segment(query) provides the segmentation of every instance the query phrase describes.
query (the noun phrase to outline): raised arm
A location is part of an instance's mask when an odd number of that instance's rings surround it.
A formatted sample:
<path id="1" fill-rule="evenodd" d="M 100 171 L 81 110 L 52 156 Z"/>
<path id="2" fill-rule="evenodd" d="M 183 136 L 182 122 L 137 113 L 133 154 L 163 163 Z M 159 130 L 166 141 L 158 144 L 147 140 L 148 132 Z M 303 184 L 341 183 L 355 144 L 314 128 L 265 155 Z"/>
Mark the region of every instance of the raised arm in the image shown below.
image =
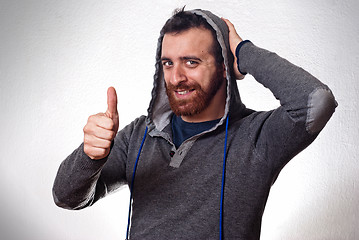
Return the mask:
<path id="1" fill-rule="evenodd" d="M 117 150 L 110 153 L 118 128 L 117 98 L 115 88 L 109 87 L 107 94 L 107 99 L 108 107 L 105 113 L 100 113 L 90 116 L 87 123 L 84 128 L 84 143 L 63 161 L 58 171 L 53 188 L 53 195 L 55 203 L 61 207 L 69 209 L 80 209 L 92 204 L 110 191 L 118 180 L 114 180 L 113 176 L 117 176 L 120 182 L 125 180 L 125 167 L 123 163 L 122 166 L 110 167 L 114 165 L 122 164 L 117 160 L 123 156 L 125 151 Z M 103 174 L 104 167 L 106 174 Z M 112 173 L 117 170 L 119 172 Z"/>
<path id="2" fill-rule="evenodd" d="M 294 155 L 298 153 L 310 144 L 324 127 L 332 115 L 337 105 L 334 96 L 329 88 L 305 70 L 280 57 L 276 54 L 256 46 L 248 41 L 242 41 L 230 21 L 224 19 L 229 29 L 230 44 L 232 53 L 235 55 L 236 61 L 234 68 L 236 73 L 236 78 L 243 78 L 242 75 L 246 73 L 250 74 L 260 83 L 271 90 L 275 97 L 280 100 L 280 107 L 272 111 L 262 114 L 267 114 L 266 119 L 261 127 L 262 131 L 258 132 L 258 136 L 256 136 L 258 149 L 263 149 L 258 153 L 273 163 L 275 169 L 281 169 Z"/>

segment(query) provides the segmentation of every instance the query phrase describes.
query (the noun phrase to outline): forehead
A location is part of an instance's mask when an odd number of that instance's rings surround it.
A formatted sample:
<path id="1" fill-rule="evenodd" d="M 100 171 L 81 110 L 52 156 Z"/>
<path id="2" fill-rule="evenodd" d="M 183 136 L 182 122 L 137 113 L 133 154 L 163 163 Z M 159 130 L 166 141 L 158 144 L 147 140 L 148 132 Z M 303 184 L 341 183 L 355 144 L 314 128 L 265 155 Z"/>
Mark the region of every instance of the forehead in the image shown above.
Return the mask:
<path id="1" fill-rule="evenodd" d="M 165 33 L 162 43 L 162 57 L 164 56 L 168 57 L 180 55 L 182 56 L 189 55 L 199 55 L 210 54 L 214 40 L 211 31 L 207 29 L 203 28 L 193 28 L 177 33 Z"/>

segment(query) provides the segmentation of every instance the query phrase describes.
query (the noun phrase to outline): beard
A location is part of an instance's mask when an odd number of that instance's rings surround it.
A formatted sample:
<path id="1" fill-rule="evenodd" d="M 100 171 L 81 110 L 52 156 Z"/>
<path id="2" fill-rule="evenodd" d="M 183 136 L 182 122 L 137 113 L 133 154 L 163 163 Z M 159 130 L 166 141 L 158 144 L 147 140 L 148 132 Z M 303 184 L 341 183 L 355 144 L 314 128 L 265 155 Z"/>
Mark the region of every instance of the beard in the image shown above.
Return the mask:
<path id="1" fill-rule="evenodd" d="M 166 91 L 172 111 L 178 116 L 193 116 L 200 113 L 207 108 L 211 101 L 218 91 L 224 81 L 221 71 L 217 71 L 215 75 L 211 79 L 210 84 L 207 89 L 203 89 L 197 82 L 189 84 L 185 82 L 180 82 L 176 86 L 170 83 L 166 84 Z M 190 99 L 180 99 L 176 98 L 175 93 L 176 90 L 184 90 L 193 91 Z"/>

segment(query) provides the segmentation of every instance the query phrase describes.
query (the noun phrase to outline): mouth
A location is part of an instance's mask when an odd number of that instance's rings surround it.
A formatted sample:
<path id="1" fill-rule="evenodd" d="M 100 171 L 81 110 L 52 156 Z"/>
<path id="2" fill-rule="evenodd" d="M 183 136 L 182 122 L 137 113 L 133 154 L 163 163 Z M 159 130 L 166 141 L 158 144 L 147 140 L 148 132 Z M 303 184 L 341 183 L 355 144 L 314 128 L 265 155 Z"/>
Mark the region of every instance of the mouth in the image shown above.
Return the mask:
<path id="1" fill-rule="evenodd" d="M 177 90 L 175 91 L 176 95 L 180 96 L 181 97 L 185 96 L 193 92 L 194 90 L 195 89 L 192 89 L 188 90 Z"/>
<path id="2" fill-rule="evenodd" d="M 182 95 L 188 94 L 190 91 L 194 91 L 192 90 L 185 90 L 181 91 L 176 91 L 177 94 Z"/>

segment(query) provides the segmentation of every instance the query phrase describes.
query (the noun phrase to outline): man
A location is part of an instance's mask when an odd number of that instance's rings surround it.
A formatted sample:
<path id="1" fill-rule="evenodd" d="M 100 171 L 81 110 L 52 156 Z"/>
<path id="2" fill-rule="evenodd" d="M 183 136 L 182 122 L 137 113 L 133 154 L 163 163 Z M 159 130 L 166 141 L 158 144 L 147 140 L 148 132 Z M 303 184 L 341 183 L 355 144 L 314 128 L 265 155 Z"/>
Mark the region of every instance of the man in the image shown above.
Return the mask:
<path id="1" fill-rule="evenodd" d="M 180 11 L 167 21 L 161 32 L 156 57 L 157 61 L 151 100 L 147 116 L 142 116 L 117 133 L 118 127 L 117 96 L 113 88 L 108 89 L 108 108 L 106 112 L 91 116 L 84 128 L 84 143 L 61 164 L 53 189 L 54 200 L 58 206 L 70 209 L 80 209 L 88 206 L 124 184 L 129 184 L 133 209 L 131 221 L 131 239 L 259 239 L 262 216 L 270 188 L 286 163 L 314 140 L 334 112 L 336 102 L 329 88 L 305 71 L 274 54 L 258 47 L 248 41 L 242 41 L 229 21 L 218 17 L 207 11 L 194 10 L 190 11 Z M 246 108 L 240 99 L 235 79 L 242 79 L 246 73 L 253 75 L 257 81 L 270 89 L 282 105 L 276 109 L 268 112 L 257 112 Z"/>

